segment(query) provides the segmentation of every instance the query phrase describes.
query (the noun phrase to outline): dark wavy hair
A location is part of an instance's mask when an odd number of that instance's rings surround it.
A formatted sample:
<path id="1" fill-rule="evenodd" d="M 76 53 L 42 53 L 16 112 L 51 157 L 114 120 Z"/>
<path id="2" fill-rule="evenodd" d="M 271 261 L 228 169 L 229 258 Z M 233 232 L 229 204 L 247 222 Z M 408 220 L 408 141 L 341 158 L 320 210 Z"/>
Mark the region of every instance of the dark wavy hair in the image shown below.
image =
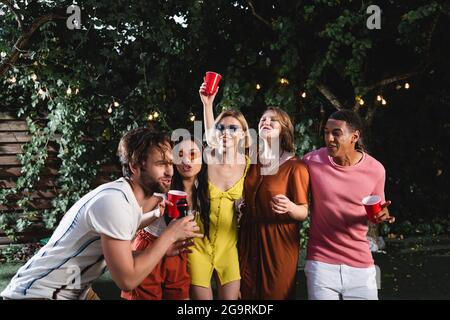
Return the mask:
<path id="1" fill-rule="evenodd" d="M 210 211 L 210 202 L 208 188 L 208 175 L 207 166 L 206 162 L 202 160 L 201 169 L 197 176 L 197 186 L 194 185 L 192 194 L 193 204 L 193 209 L 200 212 L 200 219 L 204 227 L 205 236 L 209 239 L 210 219 L 209 215 Z M 183 178 L 176 168 L 175 168 L 172 180 L 171 189 L 180 190 L 184 191 Z M 201 153 L 203 154 L 203 146 L 201 142 L 200 142 L 191 135 L 190 140 L 194 142 L 198 146 Z M 175 142 L 175 146 L 185 140 L 181 136 L 179 140 Z"/>

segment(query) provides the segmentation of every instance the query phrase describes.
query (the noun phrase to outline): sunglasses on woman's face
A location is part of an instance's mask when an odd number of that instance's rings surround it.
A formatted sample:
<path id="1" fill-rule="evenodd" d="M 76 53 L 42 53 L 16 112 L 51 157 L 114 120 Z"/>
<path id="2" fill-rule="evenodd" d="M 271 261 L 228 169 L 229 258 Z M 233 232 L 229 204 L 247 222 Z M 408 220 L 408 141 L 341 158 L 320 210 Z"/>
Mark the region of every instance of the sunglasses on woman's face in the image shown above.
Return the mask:
<path id="1" fill-rule="evenodd" d="M 200 156 L 199 152 L 194 149 L 193 149 L 187 154 L 187 158 L 191 161 L 194 161 L 195 159 L 200 158 Z M 180 159 L 183 159 L 184 155 L 184 154 L 183 150 L 180 150 L 178 156 L 179 154 Z"/>
<path id="2" fill-rule="evenodd" d="M 222 134 L 225 130 L 229 130 L 230 133 L 236 133 L 239 129 L 240 131 L 241 127 L 237 125 L 232 125 L 226 126 L 222 124 L 217 124 L 216 126 L 216 130 L 220 131 Z"/>

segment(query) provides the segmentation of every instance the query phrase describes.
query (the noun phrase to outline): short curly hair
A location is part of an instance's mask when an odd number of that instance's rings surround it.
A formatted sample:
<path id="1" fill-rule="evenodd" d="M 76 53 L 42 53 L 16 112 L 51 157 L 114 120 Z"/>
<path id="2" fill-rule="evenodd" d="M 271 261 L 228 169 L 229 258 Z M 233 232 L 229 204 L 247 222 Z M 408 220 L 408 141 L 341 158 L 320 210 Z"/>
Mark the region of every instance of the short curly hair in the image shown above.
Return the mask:
<path id="1" fill-rule="evenodd" d="M 347 109 L 341 109 L 343 110 L 336 111 L 330 115 L 329 119 L 339 120 L 341 121 L 345 121 L 348 128 L 349 128 L 353 131 L 359 131 L 359 138 L 355 145 L 355 150 L 366 151 L 366 147 L 363 140 L 364 136 L 364 124 L 359 114 L 351 110 Z"/>

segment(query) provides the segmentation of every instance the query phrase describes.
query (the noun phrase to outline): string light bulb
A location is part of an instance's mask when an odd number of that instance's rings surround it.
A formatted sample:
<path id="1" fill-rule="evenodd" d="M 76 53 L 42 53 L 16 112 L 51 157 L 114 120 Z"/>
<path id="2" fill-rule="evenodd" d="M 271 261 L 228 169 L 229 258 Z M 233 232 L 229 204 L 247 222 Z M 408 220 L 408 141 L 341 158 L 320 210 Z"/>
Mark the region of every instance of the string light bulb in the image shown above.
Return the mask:
<path id="1" fill-rule="evenodd" d="M 386 105 L 387 103 L 387 101 L 383 98 L 381 102 L 383 104 L 381 105 Z"/>
<path id="2" fill-rule="evenodd" d="M 159 114 L 156 110 L 153 114 L 153 116 L 155 119 L 159 117 Z"/>
<path id="3" fill-rule="evenodd" d="M 281 78 L 280 81 L 280 83 L 284 85 L 288 85 L 289 83 L 288 79 L 284 78 Z"/>
<path id="4" fill-rule="evenodd" d="M 194 122 L 196 118 L 194 114 L 191 112 L 189 115 L 189 121 Z"/>
<path id="5" fill-rule="evenodd" d="M 116 101 L 114 101 L 113 105 L 115 106 L 113 107 L 118 107 L 121 105 Z"/>
<path id="6" fill-rule="evenodd" d="M 261 89 L 261 85 L 260 84 L 256 84 L 256 89 L 259 90 Z"/>
<path id="7" fill-rule="evenodd" d="M 382 99 L 383 99 L 381 95 L 377 95 L 377 101 L 382 101 Z"/>
<path id="8" fill-rule="evenodd" d="M 364 101 L 361 97 L 359 100 L 360 101 L 358 101 L 361 106 L 363 106 L 365 102 Z"/>
<path id="9" fill-rule="evenodd" d="M 307 96 L 305 91 L 301 93 L 301 97 L 303 98 L 307 98 L 305 97 Z"/>
<path id="10" fill-rule="evenodd" d="M 151 113 L 148 117 L 148 120 L 151 121 L 153 120 L 153 116 Z"/>
<path id="11" fill-rule="evenodd" d="M 110 106 L 107 111 L 110 115 L 111 114 L 113 110 L 111 106 Z"/>
<path id="12" fill-rule="evenodd" d="M 72 94 L 72 90 L 69 86 L 66 92 L 67 95 L 71 95 Z"/>
<path id="13" fill-rule="evenodd" d="M 408 90 L 410 87 L 410 85 L 407 81 L 404 86 L 404 88 Z"/>

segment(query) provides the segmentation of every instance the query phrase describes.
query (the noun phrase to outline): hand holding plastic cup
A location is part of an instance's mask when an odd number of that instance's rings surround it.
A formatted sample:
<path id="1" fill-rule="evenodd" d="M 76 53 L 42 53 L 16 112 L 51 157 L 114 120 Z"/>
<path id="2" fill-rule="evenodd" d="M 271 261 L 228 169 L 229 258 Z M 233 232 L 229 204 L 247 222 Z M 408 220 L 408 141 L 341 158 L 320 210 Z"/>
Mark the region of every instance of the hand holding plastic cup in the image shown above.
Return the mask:
<path id="1" fill-rule="evenodd" d="M 206 85 L 206 88 L 204 92 L 207 95 L 211 95 L 215 94 L 217 90 L 218 84 L 222 76 L 216 72 L 208 71 L 205 76 L 204 81 Z"/>
<path id="2" fill-rule="evenodd" d="M 179 213 L 179 217 L 181 218 L 187 216 L 188 214 L 189 209 L 187 200 L 186 198 L 182 198 L 178 200 L 177 199 L 176 206 Z"/>
<path id="3" fill-rule="evenodd" d="M 193 220 L 197 220 L 197 219 L 200 214 L 198 210 L 192 209 L 188 209 L 187 214 L 187 215 L 191 215 L 194 216 L 195 219 Z"/>
<path id="4" fill-rule="evenodd" d="M 169 201 L 174 205 L 172 206 L 168 206 L 168 217 L 172 219 L 177 219 L 180 215 L 180 213 L 177 206 L 177 202 L 182 199 L 187 200 L 187 193 L 183 191 L 175 190 L 170 190 L 168 193 L 168 201 Z"/>
<path id="5" fill-rule="evenodd" d="M 366 196 L 362 201 L 362 202 L 364 206 L 369 220 L 373 223 L 377 223 L 376 216 L 378 213 L 382 211 L 381 201 L 381 197 L 377 195 Z"/>

